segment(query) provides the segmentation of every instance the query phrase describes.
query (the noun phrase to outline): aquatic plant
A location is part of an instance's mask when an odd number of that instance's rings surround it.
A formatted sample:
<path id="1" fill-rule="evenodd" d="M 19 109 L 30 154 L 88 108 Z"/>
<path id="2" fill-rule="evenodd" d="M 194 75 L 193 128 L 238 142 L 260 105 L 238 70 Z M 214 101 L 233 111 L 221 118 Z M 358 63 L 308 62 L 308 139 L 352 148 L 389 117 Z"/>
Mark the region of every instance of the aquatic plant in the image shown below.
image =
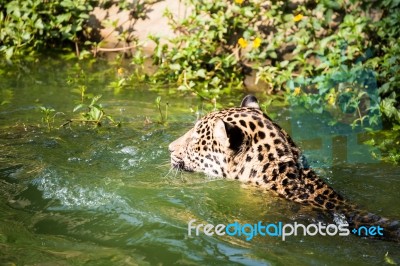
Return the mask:
<path id="1" fill-rule="evenodd" d="M 82 112 L 80 112 L 80 118 L 72 118 L 67 121 L 63 126 L 67 125 L 72 122 L 80 122 L 86 124 L 92 124 L 96 126 L 101 126 L 104 120 L 108 121 L 117 126 L 121 126 L 121 123 L 114 120 L 112 116 L 106 114 L 102 105 L 99 100 L 103 95 L 99 95 L 91 96 L 93 95 L 86 96 L 86 90 L 87 90 L 86 86 L 80 86 L 78 90 L 76 90 L 79 94 L 81 98 L 79 104 L 74 107 L 73 112 L 76 112 L 80 110 L 85 110 Z"/>
<path id="2" fill-rule="evenodd" d="M 161 101 L 161 96 L 158 96 L 155 101 L 156 105 L 156 107 L 160 115 L 160 118 L 159 123 L 162 124 L 166 124 L 168 120 L 168 108 L 169 104 L 167 102 L 165 105 L 165 116 L 162 110 Z"/>

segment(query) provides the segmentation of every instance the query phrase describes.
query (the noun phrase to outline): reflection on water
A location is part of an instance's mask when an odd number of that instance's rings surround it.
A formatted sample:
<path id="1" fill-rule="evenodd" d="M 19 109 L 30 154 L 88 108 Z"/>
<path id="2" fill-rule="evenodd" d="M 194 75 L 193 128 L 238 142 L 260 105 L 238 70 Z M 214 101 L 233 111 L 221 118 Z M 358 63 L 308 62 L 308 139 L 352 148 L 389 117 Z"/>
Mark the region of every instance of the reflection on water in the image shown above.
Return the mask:
<path id="1" fill-rule="evenodd" d="M 11 104 L 0 108 L 0 257 L 2 262 L 20 265 L 43 263 L 51 265 L 133 265 L 176 264 L 209 265 L 332 265 L 381 264 L 386 253 L 396 262 L 400 262 L 398 244 L 380 241 L 371 241 L 353 237 L 294 237 L 284 242 L 276 238 L 255 237 L 250 243 L 239 237 L 206 236 L 188 237 L 187 225 L 191 218 L 203 223 L 225 224 L 237 221 L 242 223 L 312 221 L 320 219 L 318 214 L 294 204 L 232 181 L 210 179 L 200 174 L 170 171 L 168 144 L 192 126 L 195 117 L 190 110 L 202 105 L 193 97 L 181 98 L 163 93 L 164 100 L 169 102 L 169 124 L 148 123 L 157 120 L 159 115 L 154 103 L 158 94 L 145 88 L 127 89 L 116 95 L 105 91 L 102 100 L 107 111 L 123 122 L 123 127 L 92 129 L 76 125 L 71 128 L 54 129 L 51 133 L 41 126 L 41 114 L 35 111 L 36 102 L 51 103 L 55 109 L 67 113 L 75 103 L 65 83 L 66 70 L 59 67 L 57 76 L 50 73 L 31 73 L 40 83 L 6 81 L 7 84 L 14 84 L 16 88 Z M 345 161 L 343 155 L 346 151 L 339 146 L 329 156 L 318 151 L 319 140 L 298 140 L 305 147 L 312 166 L 320 166 L 317 170 L 330 184 L 347 197 L 374 212 L 391 217 L 400 216 L 397 194 L 400 186 L 400 168 L 388 165 Z M 315 122 L 316 117 L 302 117 L 298 124 L 287 110 L 270 108 L 277 114 L 277 121 L 295 136 L 304 128 L 304 124 Z M 107 87 L 107 80 L 103 79 L 87 86 L 92 89 Z M 335 157 L 336 164 L 319 162 L 329 162 Z"/>

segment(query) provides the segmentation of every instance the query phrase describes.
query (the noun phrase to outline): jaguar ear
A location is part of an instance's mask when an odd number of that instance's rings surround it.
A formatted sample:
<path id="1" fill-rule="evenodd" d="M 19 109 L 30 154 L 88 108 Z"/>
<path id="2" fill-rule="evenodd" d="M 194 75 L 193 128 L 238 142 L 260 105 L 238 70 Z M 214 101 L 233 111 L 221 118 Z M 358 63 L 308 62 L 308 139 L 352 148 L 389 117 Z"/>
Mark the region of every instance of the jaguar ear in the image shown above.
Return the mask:
<path id="1" fill-rule="evenodd" d="M 236 152 L 239 151 L 240 148 L 244 141 L 244 134 L 240 128 L 234 125 L 227 122 L 225 122 L 218 118 L 216 121 L 214 128 L 214 136 L 217 141 L 226 147 L 230 148 L 231 149 Z"/>
<path id="2" fill-rule="evenodd" d="M 226 147 L 230 146 L 229 145 L 229 141 L 227 133 L 225 126 L 225 123 L 219 118 L 217 118 L 215 122 L 214 127 L 213 135 L 216 140 L 221 144 Z"/>
<path id="3" fill-rule="evenodd" d="M 258 103 L 258 101 L 256 97 L 252 95 L 249 95 L 245 96 L 241 103 L 241 107 L 247 107 L 251 108 L 260 109 L 260 107 Z"/>

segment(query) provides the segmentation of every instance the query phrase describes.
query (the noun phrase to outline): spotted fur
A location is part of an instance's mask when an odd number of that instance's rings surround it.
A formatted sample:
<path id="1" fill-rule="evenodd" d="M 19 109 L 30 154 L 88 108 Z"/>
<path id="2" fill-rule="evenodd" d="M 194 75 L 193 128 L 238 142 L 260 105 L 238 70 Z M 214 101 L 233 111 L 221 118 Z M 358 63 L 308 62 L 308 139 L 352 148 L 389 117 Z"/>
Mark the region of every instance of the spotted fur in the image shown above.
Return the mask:
<path id="1" fill-rule="evenodd" d="M 313 207 L 331 214 L 340 214 L 345 216 L 351 228 L 363 225 L 380 225 L 384 227 L 385 239 L 399 241 L 400 237 L 399 221 L 391 221 L 358 209 L 354 205 L 350 204 L 339 194 L 318 177 L 312 169 L 304 166 L 300 150 L 287 133 L 260 110 L 257 100 L 254 96 L 249 95 L 244 98 L 240 107 L 210 113 L 197 122 L 194 127 L 181 137 L 170 144 L 169 149 L 171 153 L 171 163 L 173 167 L 187 171 L 203 172 L 212 176 L 234 179 L 250 184 L 269 191 L 273 191 L 280 196 L 292 201 Z"/>

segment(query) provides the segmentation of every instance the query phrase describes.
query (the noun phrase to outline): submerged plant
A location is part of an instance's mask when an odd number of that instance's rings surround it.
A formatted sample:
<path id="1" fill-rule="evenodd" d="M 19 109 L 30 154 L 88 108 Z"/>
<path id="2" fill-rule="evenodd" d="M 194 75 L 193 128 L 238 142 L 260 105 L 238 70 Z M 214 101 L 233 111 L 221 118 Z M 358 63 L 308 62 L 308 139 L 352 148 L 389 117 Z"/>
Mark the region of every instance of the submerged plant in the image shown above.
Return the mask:
<path id="1" fill-rule="evenodd" d="M 42 115 L 42 121 L 46 126 L 48 130 L 49 131 L 50 131 L 54 128 L 55 118 L 58 115 L 64 115 L 64 113 L 60 112 L 55 112 L 57 111 L 53 108 L 41 106 L 39 106 L 39 110 L 41 111 Z"/>
<path id="2" fill-rule="evenodd" d="M 49 131 L 51 131 L 52 128 L 54 123 L 55 115 L 56 114 L 52 114 L 55 112 L 55 109 L 51 108 L 43 107 L 45 106 L 40 106 L 39 108 L 42 114 L 43 114 L 42 118 L 42 122 L 45 123 L 46 126 Z"/>
<path id="3" fill-rule="evenodd" d="M 168 108 L 169 104 L 167 102 L 165 105 L 165 116 L 163 113 L 161 105 L 161 96 L 158 96 L 155 101 L 156 105 L 156 107 L 160 115 L 160 118 L 159 123 L 164 124 L 166 124 L 168 119 Z"/>

